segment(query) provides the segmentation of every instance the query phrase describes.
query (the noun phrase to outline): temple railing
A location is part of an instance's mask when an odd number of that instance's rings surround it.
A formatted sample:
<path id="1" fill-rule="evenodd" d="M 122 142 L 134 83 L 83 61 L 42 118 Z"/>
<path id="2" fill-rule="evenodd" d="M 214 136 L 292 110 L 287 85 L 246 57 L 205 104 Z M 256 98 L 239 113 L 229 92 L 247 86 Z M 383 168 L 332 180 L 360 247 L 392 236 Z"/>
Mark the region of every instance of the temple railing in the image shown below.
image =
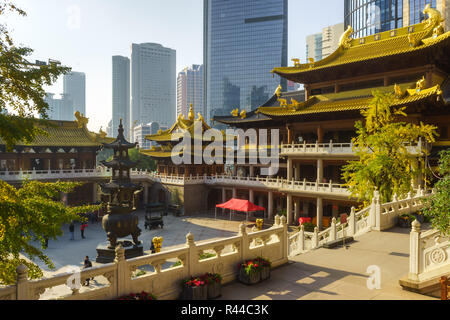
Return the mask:
<path id="1" fill-rule="evenodd" d="M 307 144 L 305 140 L 304 143 L 300 144 L 290 143 L 292 144 L 282 144 L 280 148 L 280 155 L 288 156 L 290 155 L 294 156 L 317 155 L 324 155 L 337 156 L 339 155 L 352 157 L 357 156 L 352 142 L 346 143 L 335 143 L 331 140 L 327 143 L 321 143 L 317 142 L 312 144 Z M 423 145 L 419 139 L 419 143 L 416 145 L 410 145 L 406 146 L 408 153 L 415 155 L 420 155 L 423 149 Z"/>
<path id="2" fill-rule="evenodd" d="M 198 276 L 208 272 L 221 274 L 223 278 L 222 283 L 227 283 L 236 279 L 239 271 L 238 264 L 244 260 L 255 258 L 259 256 L 269 259 L 274 267 L 287 263 L 287 226 L 285 217 L 276 216 L 274 225 L 266 230 L 247 233 L 245 224 L 240 224 L 238 236 L 211 241 L 195 242 L 192 234 L 187 234 L 185 245 L 156 253 L 126 260 L 124 256 L 124 249 L 120 246 L 116 248 L 116 257 L 114 262 L 74 272 L 69 272 L 51 277 L 37 280 L 28 280 L 26 267 L 22 265 L 17 268 L 17 281 L 15 285 L 9 286 L 0 286 L 0 300 L 38 300 L 53 299 L 80 300 L 113 299 L 121 296 L 144 291 L 153 293 L 160 299 L 177 299 L 181 293 L 181 280 L 194 276 Z M 102 284 L 90 289 L 79 285 L 89 278 L 93 282 Z M 216 253 L 213 257 L 201 260 L 200 256 L 205 250 Z M 55 287 L 59 287 L 59 292 L 66 291 L 61 295 L 49 294 Z M 143 271 L 140 275 L 137 270 Z"/>
<path id="3" fill-rule="evenodd" d="M 44 170 L 34 170 L 4 171 L 0 171 L 0 179 L 5 181 L 12 182 L 27 180 L 44 180 L 67 179 L 73 179 L 96 178 L 107 178 L 111 177 L 111 170 L 105 167 L 100 167 L 93 169 L 78 169 Z"/>
<path id="4" fill-rule="evenodd" d="M 444 235 L 438 230 L 433 229 L 423 232 L 421 230 L 421 224 L 417 221 L 413 221 L 410 236 L 410 253 L 409 262 L 410 266 L 409 270 L 408 279 L 415 282 L 420 282 L 450 274 L 450 237 Z"/>
<path id="5" fill-rule="evenodd" d="M 381 231 L 395 226 L 399 215 L 406 213 L 411 214 L 417 212 L 423 208 L 423 199 L 430 196 L 432 194 L 419 189 L 413 198 L 410 192 L 405 199 L 398 200 L 394 195 L 394 201 L 388 203 L 380 204 L 379 195 L 376 191 L 371 204 L 367 207 L 355 213 L 355 209 L 353 206 L 348 217 L 348 221 L 343 225 L 333 217 L 330 227 L 324 230 L 319 232 L 317 226 L 312 233 L 304 230 L 304 226 L 301 226 L 299 231 L 289 236 L 289 256 L 294 256 L 322 246 L 329 242 L 341 239 L 347 236 L 357 236 L 372 230 Z"/>

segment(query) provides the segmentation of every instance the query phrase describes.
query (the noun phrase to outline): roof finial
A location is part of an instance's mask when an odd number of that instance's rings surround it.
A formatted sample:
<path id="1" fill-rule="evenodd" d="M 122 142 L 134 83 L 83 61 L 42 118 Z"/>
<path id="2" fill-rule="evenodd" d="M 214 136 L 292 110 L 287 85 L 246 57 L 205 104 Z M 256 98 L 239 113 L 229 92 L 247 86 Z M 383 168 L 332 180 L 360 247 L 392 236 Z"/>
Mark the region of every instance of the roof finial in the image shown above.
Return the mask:
<path id="1" fill-rule="evenodd" d="M 193 106 L 191 102 L 190 107 L 188 115 L 188 119 L 192 121 L 195 119 L 195 115 L 193 110 Z"/>

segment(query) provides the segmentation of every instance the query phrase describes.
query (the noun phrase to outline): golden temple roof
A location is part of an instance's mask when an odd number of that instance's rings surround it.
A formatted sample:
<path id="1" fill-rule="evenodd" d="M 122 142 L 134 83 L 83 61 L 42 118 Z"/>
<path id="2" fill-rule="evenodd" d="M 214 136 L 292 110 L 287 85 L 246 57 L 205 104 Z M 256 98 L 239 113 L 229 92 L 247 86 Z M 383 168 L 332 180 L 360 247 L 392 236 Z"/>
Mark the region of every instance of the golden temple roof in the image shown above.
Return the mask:
<path id="1" fill-rule="evenodd" d="M 333 67 L 380 58 L 419 51 L 429 47 L 432 47 L 450 38 L 450 31 L 445 33 L 441 25 L 442 20 L 439 12 L 436 10 L 430 14 L 428 19 L 418 24 L 406 27 L 383 32 L 369 36 L 355 39 L 351 38 L 352 30 L 345 31 L 341 38 L 340 44 L 337 50 L 329 56 L 321 60 L 303 64 L 297 63 L 292 67 L 278 67 L 273 69 L 272 72 L 291 80 L 293 75 L 299 76 L 310 72 Z"/>
<path id="2" fill-rule="evenodd" d="M 295 106 L 291 105 L 281 106 L 259 107 L 257 112 L 261 113 L 268 116 L 292 116 L 306 114 L 312 114 L 353 110 L 360 110 L 368 107 L 373 98 L 372 91 L 378 91 L 386 93 L 395 93 L 396 84 L 391 86 L 362 89 L 343 92 L 318 95 L 312 96 L 308 100 L 299 103 Z M 422 100 L 434 95 L 439 97 L 442 93 L 439 84 L 430 88 L 417 91 L 414 88 L 416 83 L 406 83 L 398 85 L 402 93 L 402 96 L 396 96 L 393 102 L 392 106 L 405 105 Z"/>
<path id="3" fill-rule="evenodd" d="M 152 141 L 159 142 L 176 142 L 183 138 L 183 136 L 187 131 L 195 140 L 194 133 L 194 127 L 196 123 L 201 123 L 201 132 L 203 133 L 211 128 L 204 120 L 203 116 L 199 112 L 197 120 L 194 117 L 192 107 L 191 108 L 188 119 L 185 119 L 183 115 L 180 115 L 174 125 L 169 129 L 165 131 L 161 130 L 156 134 L 146 135 L 145 139 Z M 222 132 L 223 138 L 225 142 L 227 138 L 230 139 L 234 139 L 234 137 L 226 136 L 226 134 Z M 207 139 L 204 137 L 202 137 L 203 141 L 211 142 L 211 139 Z"/>
<path id="4" fill-rule="evenodd" d="M 37 123 L 36 126 L 48 133 L 46 134 L 38 134 L 33 141 L 29 143 L 20 141 L 16 143 L 16 146 L 58 147 L 101 147 L 103 143 L 108 143 L 114 141 L 115 138 L 106 137 L 104 132 L 95 133 L 88 130 L 86 125 L 88 119 L 83 117 L 73 121 L 46 120 L 44 121 L 36 119 Z M 0 139 L 0 144 L 5 144 L 1 138 Z M 48 126 L 44 124 L 48 122 Z"/>

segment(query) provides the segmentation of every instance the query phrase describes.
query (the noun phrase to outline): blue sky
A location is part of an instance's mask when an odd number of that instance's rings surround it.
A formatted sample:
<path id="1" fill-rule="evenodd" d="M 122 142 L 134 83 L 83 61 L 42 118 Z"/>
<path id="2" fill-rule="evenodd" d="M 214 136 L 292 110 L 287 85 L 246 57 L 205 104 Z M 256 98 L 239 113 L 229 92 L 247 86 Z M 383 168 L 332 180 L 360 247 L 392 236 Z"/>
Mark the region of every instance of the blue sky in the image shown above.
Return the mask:
<path id="1" fill-rule="evenodd" d="M 177 50 L 177 71 L 191 64 L 201 64 L 203 57 L 203 0 L 33 0 L 14 0 L 16 4 L 27 12 L 27 16 L 9 15 L 6 22 L 17 44 L 23 44 L 35 50 L 30 60 L 40 59 L 45 61 L 49 58 L 57 59 L 74 70 L 86 73 L 86 112 L 89 118 L 88 128 L 97 132 L 101 125 L 105 128 L 111 117 L 112 55 L 130 56 L 130 43 L 154 42 Z M 320 32 L 323 27 L 343 22 L 344 8 L 344 0 L 288 0 L 288 59 L 296 57 L 305 62 L 306 35 Z M 62 79 L 48 91 L 55 93 L 62 93 Z"/>

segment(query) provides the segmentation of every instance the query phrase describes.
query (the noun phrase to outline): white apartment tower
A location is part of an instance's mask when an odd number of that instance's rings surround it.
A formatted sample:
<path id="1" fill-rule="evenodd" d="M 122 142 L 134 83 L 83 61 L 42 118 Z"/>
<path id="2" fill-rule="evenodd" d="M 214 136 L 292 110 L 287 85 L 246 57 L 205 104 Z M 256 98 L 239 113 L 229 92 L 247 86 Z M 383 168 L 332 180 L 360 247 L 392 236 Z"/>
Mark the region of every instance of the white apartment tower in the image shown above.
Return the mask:
<path id="1" fill-rule="evenodd" d="M 316 61 L 321 60 L 327 57 L 337 49 L 339 45 L 339 39 L 344 31 L 344 23 L 334 25 L 323 28 L 321 33 L 310 35 L 306 37 L 306 58 L 312 58 Z"/>
<path id="2" fill-rule="evenodd" d="M 134 126 L 151 122 L 158 122 L 160 126 L 167 126 L 172 125 L 176 118 L 176 51 L 172 49 L 163 47 L 162 45 L 154 43 L 145 43 L 141 44 L 132 44 L 131 51 L 131 73 L 130 77 L 131 81 L 130 134 L 132 137 Z"/>
<path id="3" fill-rule="evenodd" d="M 86 116 L 86 78 L 85 73 L 81 72 L 71 72 L 64 75 L 63 78 L 63 94 L 69 96 L 73 103 L 73 108 L 74 112 L 78 111 Z"/>
<path id="4" fill-rule="evenodd" d="M 119 126 L 120 119 L 123 119 L 124 133 L 127 139 L 129 138 L 130 110 L 130 60 L 128 57 L 118 56 L 113 56 L 112 59 L 112 119 L 111 130 L 113 134 L 117 134 Z"/>
<path id="5" fill-rule="evenodd" d="M 188 115 L 190 103 L 192 105 L 196 116 L 199 112 L 200 113 L 205 116 L 206 112 L 204 109 L 203 96 L 203 65 L 193 65 L 190 67 L 185 67 L 182 71 L 178 73 L 177 82 L 177 111 L 176 116 L 183 114 L 186 118 Z"/>

